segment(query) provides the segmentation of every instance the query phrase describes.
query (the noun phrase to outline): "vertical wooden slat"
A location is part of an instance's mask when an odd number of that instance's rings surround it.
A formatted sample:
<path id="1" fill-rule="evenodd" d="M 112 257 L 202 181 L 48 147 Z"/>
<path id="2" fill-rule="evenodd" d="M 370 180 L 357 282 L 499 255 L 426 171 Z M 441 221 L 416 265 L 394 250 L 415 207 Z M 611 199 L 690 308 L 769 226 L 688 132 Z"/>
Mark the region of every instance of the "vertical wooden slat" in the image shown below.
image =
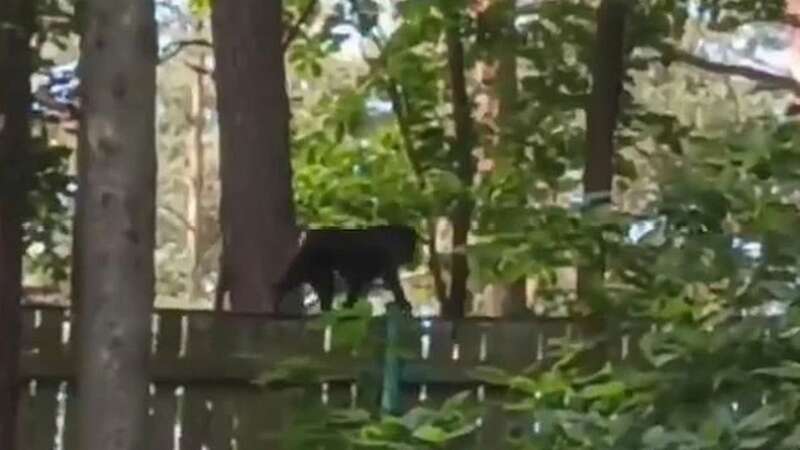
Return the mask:
<path id="1" fill-rule="evenodd" d="M 238 389 L 232 393 L 236 399 L 236 417 L 237 425 L 234 434 L 237 441 L 237 450 L 245 450 L 279 449 L 283 433 L 287 424 L 286 416 L 290 413 L 291 404 L 288 395 L 278 390 L 249 388 L 251 389 Z"/>
<path id="2" fill-rule="evenodd" d="M 173 311 L 163 311 L 158 313 L 159 323 L 158 335 L 156 337 L 156 354 L 161 358 L 176 358 L 179 354 L 181 339 L 181 322 L 183 314 L 177 313 Z"/>
<path id="3" fill-rule="evenodd" d="M 28 449 L 32 444 L 36 431 L 33 409 L 34 403 L 34 397 L 31 392 L 31 384 L 36 382 L 25 382 L 20 386 L 18 419 L 17 438 L 17 443 L 16 445 L 18 449 Z"/>
<path id="4" fill-rule="evenodd" d="M 26 435 L 29 439 L 21 448 L 28 450 L 54 450 L 56 431 L 56 417 L 58 410 L 58 404 L 57 397 L 59 386 L 58 382 L 46 381 L 48 382 L 39 381 L 37 383 L 35 396 L 29 399 L 31 417 L 25 420 L 30 420 L 30 427 Z"/>
<path id="5" fill-rule="evenodd" d="M 536 360 L 536 350 L 539 325 L 537 322 L 507 321 L 508 322 L 499 321 L 484 327 L 486 352 L 487 357 L 486 364 L 504 368 L 510 371 L 519 371 L 528 366 Z"/>
<path id="6" fill-rule="evenodd" d="M 430 346 L 429 359 L 436 361 L 444 361 L 452 359 L 453 339 L 453 323 L 449 321 L 439 320 L 435 320 L 431 322 L 431 326 L 426 330 L 430 340 Z"/>
<path id="7" fill-rule="evenodd" d="M 235 405 L 234 401 L 229 394 L 230 389 L 220 388 L 215 388 L 210 396 L 213 406 L 210 428 L 209 450 L 233 450 L 231 443 L 233 435 L 233 424 L 235 412 Z"/>
<path id="8" fill-rule="evenodd" d="M 34 332 L 34 325 L 36 312 L 38 309 L 29 307 L 27 308 L 23 308 L 21 328 L 21 338 L 20 342 L 22 353 L 23 355 L 35 350 L 35 346 L 33 338 Z"/>
<path id="9" fill-rule="evenodd" d="M 77 391 L 74 384 L 70 384 L 67 388 L 66 393 L 66 405 L 64 421 L 64 432 L 63 436 L 64 442 L 64 450 L 79 450 L 77 444 L 78 433 L 77 426 L 77 410 L 78 404 Z"/>
<path id="10" fill-rule="evenodd" d="M 208 444 L 210 440 L 211 410 L 207 407 L 208 396 L 206 395 L 207 391 L 201 387 L 187 387 L 184 393 L 181 411 L 181 438 L 180 440 L 181 450 L 202 450 L 203 446 Z"/>
<path id="11" fill-rule="evenodd" d="M 499 449 L 504 448 L 508 445 L 505 441 L 507 434 L 507 427 L 505 415 L 500 404 L 487 404 L 482 419 L 482 424 L 477 433 L 476 438 L 478 449 Z"/>
<path id="12" fill-rule="evenodd" d="M 187 356 L 198 355 L 208 355 L 212 351 L 215 344 L 219 346 L 219 341 L 229 335 L 220 329 L 224 322 L 209 314 L 196 314 L 194 315 L 187 315 L 188 319 L 188 327 Z"/>
<path id="13" fill-rule="evenodd" d="M 41 358 L 59 357 L 63 355 L 64 348 L 61 342 L 62 325 L 64 318 L 64 311 L 61 309 L 50 308 L 46 309 L 42 309 L 40 313 L 41 320 L 38 327 L 36 327 L 33 333 L 32 340 L 35 347 L 39 349 L 39 354 Z"/>
<path id="14" fill-rule="evenodd" d="M 485 334 L 488 333 L 489 326 L 486 322 L 475 320 L 457 322 L 455 333 L 455 337 L 459 350 L 459 356 L 458 360 L 463 364 L 479 364 L 481 361 L 481 342 Z"/>
<path id="15" fill-rule="evenodd" d="M 149 444 L 147 448 L 153 450 L 174 450 L 175 427 L 177 420 L 177 399 L 175 391 L 177 386 L 170 384 L 160 384 L 156 385 L 155 392 L 150 398 L 148 428 L 148 436 Z"/>

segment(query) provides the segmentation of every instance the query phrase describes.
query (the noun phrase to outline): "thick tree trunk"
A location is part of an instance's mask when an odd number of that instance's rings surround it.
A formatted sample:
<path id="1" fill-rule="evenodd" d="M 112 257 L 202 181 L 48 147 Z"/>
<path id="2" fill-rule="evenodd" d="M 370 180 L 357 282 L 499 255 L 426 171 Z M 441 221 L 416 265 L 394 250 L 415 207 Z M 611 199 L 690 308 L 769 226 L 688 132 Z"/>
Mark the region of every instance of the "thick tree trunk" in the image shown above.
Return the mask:
<path id="1" fill-rule="evenodd" d="M 794 26 L 791 32 L 792 33 L 791 44 L 789 51 L 790 59 L 790 72 L 795 81 L 800 81 L 800 0 L 786 0 L 784 9 L 785 13 L 785 22 Z M 792 116 L 800 115 L 800 99 L 796 94 L 794 100 L 790 106 L 789 104 L 786 114 Z"/>
<path id="2" fill-rule="evenodd" d="M 18 392 L 18 371 L 20 351 L 20 338 L 22 279 L 21 261 L 23 252 L 22 227 L 29 173 L 24 169 L 30 146 L 30 86 L 29 79 L 32 67 L 32 52 L 30 48 L 30 39 L 34 26 L 34 10 L 36 2 L 32 0 L 4 0 L 0 5 L 0 449 L 15 450 L 15 438 Z"/>
<path id="3" fill-rule="evenodd" d="M 474 143 L 474 135 L 470 104 L 467 94 L 465 71 L 464 51 L 460 27 L 457 20 L 453 19 L 446 29 L 446 38 L 451 91 L 455 128 L 455 140 L 453 150 L 457 164 L 457 175 L 466 189 L 472 186 L 475 168 L 472 152 Z M 471 224 L 473 205 L 473 199 L 465 192 L 456 206 L 451 218 L 453 224 L 451 285 L 449 301 L 443 308 L 443 315 L 452 318 L 464 318 L 468 293 L 467 285 L 469 270 L 466 252 L 467 240 Z"/>
<path id="4" fill-rule="evenodd" d="M 597 12 L 597 25 L 594 55 L 595 60 L 592 70 L 593 84 L 587 112 L 587 153 L 583 180 L 585 204 L 589 206 L 610 202 L 613 177 L 614 143 L 614 136 L 620 109 L 620 96 L 623 90 L 624 66 L 624 43 L 628 6 L 626 0 L 603 0 Z M 578 279 L 577 283 L 578 295 L 582 302 L 591 307 L 600 297 L 604 275 L 604 254 L 601 241 L 597 250 L 587 262 L 578 268 Z"/>
<path id="5" fill-rule="evenodd" d="M 139 450 L 145 448 L 151 315 L 154 296 L 154 260 L 156 161 L 155 144 L 156 32 L 153 0 L 85 0 L 85 21 L 81 50 L 82 111 L 78 158 L 78 185 L 74 257 L 78 331 L 78 447 L 82 450 Z"/>
<path id="6" fill-rule="evenodd" d="M 289 111 L 282 46 L 282 2 L 278 0 L 223 1 L 214 2 L 212 17 L 220 132 L 221 198 L 221 216 L 223 243 L 221 291 L 228 290 L 232 309 L 238 311 L 272 311 L 277 292 L 274 288 L 296 247 L 297 234 L 294 211 L 289 143 Z"/>

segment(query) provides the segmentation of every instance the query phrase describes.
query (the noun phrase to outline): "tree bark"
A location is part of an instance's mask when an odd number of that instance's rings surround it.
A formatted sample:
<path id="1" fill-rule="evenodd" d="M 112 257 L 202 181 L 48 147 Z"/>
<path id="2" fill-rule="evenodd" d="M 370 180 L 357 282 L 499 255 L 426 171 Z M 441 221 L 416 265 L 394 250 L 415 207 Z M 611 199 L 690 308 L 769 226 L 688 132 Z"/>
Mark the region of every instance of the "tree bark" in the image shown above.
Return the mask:
<path id="1" fill-rule="evenodd" d="M 597 12 L 597 24 L 592 72 L 593 83 L 587 110 L 587 153 L 583 178 L 584 190 L 584 205 L 589 206 L 610 202 L 614 170 L 613 165 L 615 151 L 614 146 L 614 136 L 620 110 L 620 96 L 623 90 L 624 72 L 625 33 L 628 10 L 628 6 L 625 0 L 603 0 Z M 578 296 L 584 304 L 591 307 L 600 297 L 604 275 L 604 254 L 600 241 L 598 247 L 585 263 L 579 266 L 577 284 Z"/>
<path id="2" fill-rule="evenodd" d="M 800 0 L 786 0 L 784 11 L 785 11 L 785 21 L 791 24 L 795 25 L 791 32 L 792 33 L 791 44 L 789 51 L 790 57 L 790 73 L 796 82 L 800 82 Z M 800 114 L 800 99 L 797 93 L 795 93 L 794 100 L 787 110 L 787 115 L 796 115 Z"/>
<path id="3" fill-rule="evenodd" d="M 86 0 L 80 64 L 82 111 L 78 150 L 78 182 L 74 258 L 78 332 L 78 447 L 82 450 L 139 450 L 145 448 L 148 387 L 148 362 L 151 334 L 150 329 L 154 290 L 155 198 L 156 174 L 155 132 L 156 54 L 156 31 L 153 1 L 103 0 Z"/>
<path id="4" fill-rule="evenodd" d="M 271 312 L 278 294 L 274 286 L 284 270 L 296 247 L 297 231 L 295 223 L 289 143 L 289 110 L 282 43 L 282 1 L 247 0 L 238 2 L 221 0 L 214 3 L 212 17 L 220 134 L 221 205 L 220 209 L 223 239 L 220 285 L 230 293 L 230 304 L 234 311 Z"/>
<path id="5" fill-rule="evenodd" d="M 467 285 L 469 270 L 466 252 L 467 240 L 472 220 L 473 201 L 468 191 L 472 185 L 475 169 L 473 155 L 474 135 L 470 103 L 467 95 L 464 54 L 460 25 L 455 17 L 451 17 L 446 30 L 446 39 L 451 93 L 455 126 L 455 136 L 453 151 L 457 166 L 457 174 L 465 190 L 455 207 L 451 220 L 453 225 L 452 252 L 452 271 L 449 302 L 443 308 L 443 315 L 450 318 L 462 318 L 465 314 L 468 292 Z"/>
<path id="6" fill-rule="evenodd" d="M 30 175 L 25 169 L 31 143 L 29 116 L 31 101 L 29 80 L 32 69 L 32 52 L 30 46 L 30 38 L 34 29 L 35 0 L 6 0 L 0 3 L 0 343 L 0 449 L 15 449 L 18 396 L 19 392 L 18 373 L 20 350 L 22 274 L 23 234 L 22 225 L 25 213 L 25 204 Z"/>

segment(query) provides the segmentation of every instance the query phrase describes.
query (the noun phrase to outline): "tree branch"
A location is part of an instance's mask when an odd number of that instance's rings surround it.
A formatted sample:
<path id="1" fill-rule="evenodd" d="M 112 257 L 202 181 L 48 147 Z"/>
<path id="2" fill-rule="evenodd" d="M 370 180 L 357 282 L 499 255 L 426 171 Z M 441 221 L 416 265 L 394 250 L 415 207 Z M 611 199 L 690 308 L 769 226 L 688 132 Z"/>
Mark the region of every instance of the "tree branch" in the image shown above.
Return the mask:
<path id="1" fill-rule="evenodd" d="M 726 64 L 713 62 L 679 49 L 669 46 L 662 46 L 663 59 L 666 65 L 674 61 L 680 62 L 712 73 L 724 75 L 739 76 L 755 82 L 767 85 L 770 89 L 790 91 L 797 95 L 800 95 L 800 85 L 797 81 L 790 77 L 777 75 L 761 70 L 752 68 L 747 66 Z"/>
<path id="2" fill-rule="evenodd" d="M 166 205 L 160 205 L 158 208 L 159 211 L 166 213 L 171 216 L 179 222 L 188 230 L 195 231 L 195 227 L 189 221 L 182 213 Z"/>
<path id="3" fill-rule="evenodd" d="M 301 13 L 298 19 L 287 32 L 282 43 L 282 50 L 285 52 L 294 40 L 296 39 L 300 32 L 302 26 L 309 18 L 318 4 L 318 0 L 309 0 L 309 1 L 305 8 Z"/>
<path id="4" fill-rule="evenodd" d="M 422 168 L 414 154 L 412 137 L 408 119 L 407 103 L 403 102 L 404 93 L 402 93 L 397 83 L 389 75 L 386 85 L 393 111 L 397 119 L 406 156 L 409 161 L 420 188 L 425 188 L 425 181 Z M 441 263 L 437 249 L 436 218 L 432 216 L 425 218 L 427 238 L 427 245 L 429 254 L 428 265 L 434 284 L 435 292 L 437 299 L 441 305 L 445 305 L 447 298 L 447 288 L 443 278 Z"/>
<path id="5" fill-rule="evenodd" d="M 213 48 L 213 44 L 209 41 L 205 39 L 190 39 L 188 40 L 181 40 L 172 42 L 168 45 L 164 55 L 159 58 L 158 64 L 164 63 L 176 56 L 186 48 L 192 46 L 198 46 L 208 48 Z"/>
<path id="6" fill-rule="evenodd" d="M 187 68 L 191 70 L 197 74 L 205 76 L 212 75 L 213 75 L 213 72 L 203 66 L 186 61 L 182 62 Z"/>

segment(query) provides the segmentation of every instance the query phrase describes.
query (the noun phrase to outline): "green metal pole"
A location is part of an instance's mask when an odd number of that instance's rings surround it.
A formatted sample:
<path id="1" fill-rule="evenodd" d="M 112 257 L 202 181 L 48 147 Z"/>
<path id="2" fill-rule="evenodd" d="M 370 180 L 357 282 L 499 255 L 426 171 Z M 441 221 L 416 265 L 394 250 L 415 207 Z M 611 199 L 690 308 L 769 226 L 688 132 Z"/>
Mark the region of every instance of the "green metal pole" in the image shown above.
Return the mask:
<path id="1" fill-rule="evenodd" d="M 388 414 L 400 414 L 400 405 L 401 360 L 398 352 L 400 332 L 399 331 L 402 318 L 402 313 L 395 304 L 387 305 L 386 326 L 386 341 L 384 351 L 382 390 L 381 404 L 382 412 Z"/>

